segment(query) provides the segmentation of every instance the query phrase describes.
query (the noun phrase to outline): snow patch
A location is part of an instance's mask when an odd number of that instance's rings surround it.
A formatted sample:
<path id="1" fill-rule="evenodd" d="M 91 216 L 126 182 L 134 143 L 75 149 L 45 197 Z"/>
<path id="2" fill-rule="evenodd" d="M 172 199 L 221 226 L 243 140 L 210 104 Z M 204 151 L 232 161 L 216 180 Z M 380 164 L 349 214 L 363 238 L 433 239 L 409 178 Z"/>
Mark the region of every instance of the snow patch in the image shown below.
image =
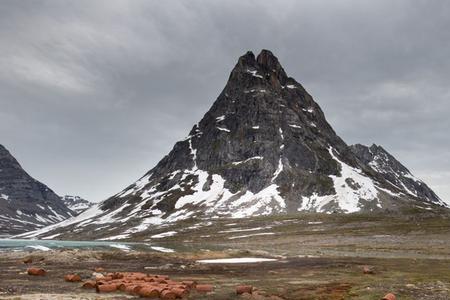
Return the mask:
<path id="1" fill-rule="evenodd" d="M 44 251 L 51 251 L 51 248 L 46 247 L 41 245 L 29 245 L 24 248 L 30 248 L 35 250 Z"/>
<path id="2" fill-rule="evenodd" d="M 372 201 L 377 200 L 378 191 L 372 180 L 362 174 L 361 170 L 354 168 L 339 160 L 334 154 L 332 148 L 329 148 L 329 152 L 332 157 L 341 167 L 341 176 L 330 175 L 329 177 L 333 180 L 336 195 L 330 195 L 320 196 L 316 193 L 308 197 L 302 196 L 302 204 L 298 210 L 315 210 L 319 212 L 324 212 L 327 204 L 334 203 L 345 212 L 350 213 L 360 211 L 360 200 Z"/>
<path id="3" fill-rule="evenodd" d="M 198 263 L 211 264 L 234 264 L 251 263 L 266 262 L 277 261 L 277 259 L 263 258 L 243 257 L 241 258 L 233 258 L 217 259 L 197 260 Z"/>
<path id="4" fill-rule="evenodd" d="M 253 231 L 257 231 L 265 229 L 272 228 L 271 226 L 268 226 L 266 227 L 247 228 L 243 228 L 245 229 L 239 228 L 233 229 L 220 231 L 217 233 L 227 233 L 242 232 Z"/>
<path id="5" fill-rule="evenodd" d="M 261 156 L 254 156 L 256 157 L 252 157 L 242 161 L 233 162 L 232 164 L 235 165 L 239 165 L 247 162 L 253 160 L 261 160 L 264 158 Z"/>
<path id="6" fill-rule="evenodd" d="M 169 232 L 159 233 L 161 234 L 152 235 L 151 238 L 157 239 L 173 236 L 177 234 L 177 232 L 175 231 L 167 231 Z"/>
<path id="7" fill-rule="evenodd" d="M 277 169 L 274 173 L 271 181 L 274 182 L 275 180 L 283 170 L 283 166 L 282 159 L 280 156 Z"/>
<path id="8" fill-rule="evenodd" d="M 246 235 L 234 236 L 228 238 L 229 240 L 245 238 L 256 236 L 275 235 L 274 234 L 276 233 L 268 232 L 266 233 L 258 233 Z"/>
<path id="9" fill-rule="evenodd" d="M 157 251 L 165 253 L 172 253 L 176 252 L 172 249 L 159 246 L 151 246 L 150 248 L 156 251 Z"/>
<path id="10" fill-rule="evenodd" d="M 119 234 L 121 235 L 117 235 L 104 238 L 98 240 L 106 241 L 111 240 L 116 240 L 125 239 L 129 237 L 129 234 Z"/>
<path id="11" fill-rule="evenodd" d="M 226 128 L 220 127 L 215 127 L 221 131 L 230 132 L 230 130 Z"/>
<path id="12" fill-rule="evenodd" d="M 125 251 L 129 251 L 131 250 L 130 246 L 129 246 L 122 244 L 113 244 L 109 245 L 110 247 L 118 249 Z"/>
<path id="13" fill-rule="evenodd" d="M 246 72 L 250 74 L 254 77 L 260 78 L 263 79 L 263 76 L 259 75 L 258 75 L 256 70 L 251 70 L 247 69 Z"/>
<path id="14" fill-rule="evenodd" d="M 290 127 L 295 128 L 303 128 L 299 125 L 293 124 L 289 124 Z"/>
<path id="15" fill-rule="evenodd" d="M 221 115 L 223 116 L 220 116 L 216 118 L 216 122 L 220 122 L 224 120 L 225 119 L 225 115 Z"/>
<path id="16" fill-rule="evenodd" d="M 232 218 L 241 218 L 258 215 L 268 215 L 277 212 L 283 212 L 286 208 L 286 204 L 283 198 L 279 194 L 278 189 L 278 185 L 273 184 L 255 194 L 249 191 L 248 191 L 242 196 L 238 199 L 229 204 Z"/>

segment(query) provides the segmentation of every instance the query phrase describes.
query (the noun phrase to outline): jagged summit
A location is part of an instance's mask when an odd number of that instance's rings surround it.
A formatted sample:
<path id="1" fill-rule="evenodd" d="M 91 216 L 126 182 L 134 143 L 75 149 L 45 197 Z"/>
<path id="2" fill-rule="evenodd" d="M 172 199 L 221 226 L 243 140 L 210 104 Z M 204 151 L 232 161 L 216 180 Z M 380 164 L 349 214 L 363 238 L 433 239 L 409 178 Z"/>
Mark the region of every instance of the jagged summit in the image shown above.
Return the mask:
<path id="1" fill-rule="evenodd" d="M 293 79 L 288 77 L 286 73 L 276 57 L 268 50 L 262 50 L 260 54 L 255 58 L 254 54 L 250 50 L 244 55 L 240 57 L 230 76 L 230 81 L 237 80 L 244 80 L 251 84 L 252 82 L 245 79 L 245 73 L 253 74 L 262 81 L 264 81 L 274 88 L 281 88 L 290 83 L 294 84 L 297 83 Z"/>
<path id="2" fill-rule="evenodd" d="M 28 236 L 42 236 L 65 232 L 65 238 L 105 238 L 109 239 L 142 237 L 149 228 L 189 218 L 217 218 L 226 217 L 237 218 L 250 216 L 289 213 L 301 211 L 347 213 L 363 211 L 397 210 L 413 205 L 427 210 L 442 203 L 418 193 L 413 195 L 401 185 L 394 185 L 383 173 L 374 169 L 358 146 L 350 147 L 337 135 L 326 119 L 320 107 L 300 84 L 287 75 L 276 57 L 269 50 L 263 50 L 256 58 L 252 52 L 248 52 L 239 58 L 224 88 L 210 109 L 192 129 L 186 138 L 176 143 L 170 153 L 140 179 L 122 191 L 90 209 L 75 218 Z M 98 225 L 108 229 L 107 234 L 94 230 Z"/>

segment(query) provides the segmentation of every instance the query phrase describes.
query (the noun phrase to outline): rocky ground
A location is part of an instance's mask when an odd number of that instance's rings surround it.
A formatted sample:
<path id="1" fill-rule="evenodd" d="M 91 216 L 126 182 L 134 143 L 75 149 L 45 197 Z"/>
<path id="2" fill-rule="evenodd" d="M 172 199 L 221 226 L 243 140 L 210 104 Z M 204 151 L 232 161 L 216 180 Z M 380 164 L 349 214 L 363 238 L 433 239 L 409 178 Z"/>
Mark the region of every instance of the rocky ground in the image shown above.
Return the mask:
<path id="1" fill-rule="evenodd" d="M 172 232 L 165 237 L 154 238 L 151 242 L 175 250 L 174 254 L 143 251 L 137 249 L 104 251 L 63 249 L 49 252 L 20 252 L 0 253 L 0 299 L 125 299 L 133 297 L 123 293 L 99 294 L 81 289 L 79 283 L 69 283 L 62 280 L 65 274 L 76 272 L 84 279 L 91 278 L 94 267 L 103 267 L 107 272 L 128 271 L 167 275 L 176 280 L 194 280 L 215 285 L 214 293 L 208 294 L 191 293 L 189 299 L 245 299 L 251 296 L 236 296 L 235 287 L 240 284 L 250 284 L 259 291 L 251 299 L 379 299 L 388 292 L 396 293 L 398 299 L 450 299 L 450 221 L 446 216 L 416 215 L 405 216 L 380 215 L 371 217 L 359 215 L 341 217 L 330 215 L 305 215 L 222 221 L 195 226 L 195 224 L 180 224 L 154 233 L 158 234 Z M 225 257 L 274 257 L 277 261 L 246 264 L 205 264 L 196 262 L 201 259 L 211 259 Z M 25 271 L 29 265 L 42 267 L 48 271 L 47 276 L 37 277 L 27 275 Z M 364 274 L 363 269 L 368 265 L 374 274 Z M 28 265 L 23 263 L 24 258 L 32 258 L 33 263 Z"/>

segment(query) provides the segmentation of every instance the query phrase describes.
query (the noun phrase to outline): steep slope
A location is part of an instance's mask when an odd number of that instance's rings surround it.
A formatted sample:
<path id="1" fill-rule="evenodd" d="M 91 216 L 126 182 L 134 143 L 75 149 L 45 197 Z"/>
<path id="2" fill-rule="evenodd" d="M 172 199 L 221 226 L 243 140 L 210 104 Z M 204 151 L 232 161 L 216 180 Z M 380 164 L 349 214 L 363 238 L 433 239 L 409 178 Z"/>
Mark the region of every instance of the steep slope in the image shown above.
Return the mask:
<path id="1" fill-rule="evenodd" d="M 369 147 L 359 144 L 351 145 L 352 152 L 357 156 L 359 160 L 372 169 L 385 179 L 390 184 L 411 196 L 423 199 L 429 202 L 444 206 L 445 204 L 425 183 L 411 174 L 411 172 L 396 159 L 383 148 L 375 144 Z"/>
<path id="2" fill-rule="evenodd" d="M 77 215 L 88 209 L 94 205 L 94 203 L 90 202 L 89 201 L 78 196 L 77 196 L 66 195 L 61 197 L 61 199 L 67 207 L 71 210 Z"/>
<path id="3" fill-rule="evenodd" d="M 200 122 L 193 127 L 187 138 L 176 143 L 171 152 L 166 156 L 150 171 L 129 187 L 75 218 L 33 234 L 32 236 L 68 232 L 64 236 L 91 238 L 143 238 L 147 230 L 155 226 L 189 218 L 243 217 L 302 211 L 329 212 L 342 212 L 373 211 L 385 209 L 397 210 L 404 206 L 416 204 L 434 204 L 429 198 L 410 197 L 407 191 L 391 184 L 382 175 L 360 160 L 328 124 L 320 107 L 299 83 L 287 76 L 277 58 L 269 51 L 263 50 L 256 59 L 251 51 L 241 57 L 232 71 L 225 87 L 213 105 Z"/>
<path id="4" fill-rule="evenodd" d="M 59 197 L 53 191 L 43 184 L 33 178 L 25 172 L 15 158 L 9 152 L 6 148 L 0 145 L 0 234 L 15 234 L 32 230 L 64 220 L 74 215 L 72 211 L 66 207 Z"/>

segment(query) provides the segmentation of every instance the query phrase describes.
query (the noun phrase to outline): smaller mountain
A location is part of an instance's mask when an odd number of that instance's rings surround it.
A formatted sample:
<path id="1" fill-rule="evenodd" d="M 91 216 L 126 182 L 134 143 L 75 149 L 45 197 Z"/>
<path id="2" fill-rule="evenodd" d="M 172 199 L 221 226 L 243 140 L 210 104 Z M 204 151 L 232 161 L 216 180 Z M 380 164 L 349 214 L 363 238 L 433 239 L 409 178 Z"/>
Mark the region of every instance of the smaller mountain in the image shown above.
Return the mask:
<path id="1" fill-rule="evenodd" d="M 94 205 L 95 204 L 91 202 L 78 196 L 66 195 L 61 197 L 61 199 L 67 207 L 71 210 L 77 215 L 88 209 Z"/>
<path id="2" fill-rule="evenodd" d="M 356 144 L 349 147 L 358 158 L 363 163 L 374 171 L 380 176 L 384 178 L 386 182 L 396 189 L 401 190 L 404 194 L 415 197 L 427 202 L 443 206 L 447 206 L 424 182 L 417 178 L 403 165 L 393 156 L 382 147 L 375 144 L 369 147 L 361 144 Z"/>
<path id="3" fill-rule="evenodd" d="M 55 223 L 62 221 L 76 214 L 66 206 L 59 196 L 44 184 L 31 177 L 21 166 L 6 148 L 0 145 L 0 235 L 9 235 L 21 233 L 33 230 Z"/>

